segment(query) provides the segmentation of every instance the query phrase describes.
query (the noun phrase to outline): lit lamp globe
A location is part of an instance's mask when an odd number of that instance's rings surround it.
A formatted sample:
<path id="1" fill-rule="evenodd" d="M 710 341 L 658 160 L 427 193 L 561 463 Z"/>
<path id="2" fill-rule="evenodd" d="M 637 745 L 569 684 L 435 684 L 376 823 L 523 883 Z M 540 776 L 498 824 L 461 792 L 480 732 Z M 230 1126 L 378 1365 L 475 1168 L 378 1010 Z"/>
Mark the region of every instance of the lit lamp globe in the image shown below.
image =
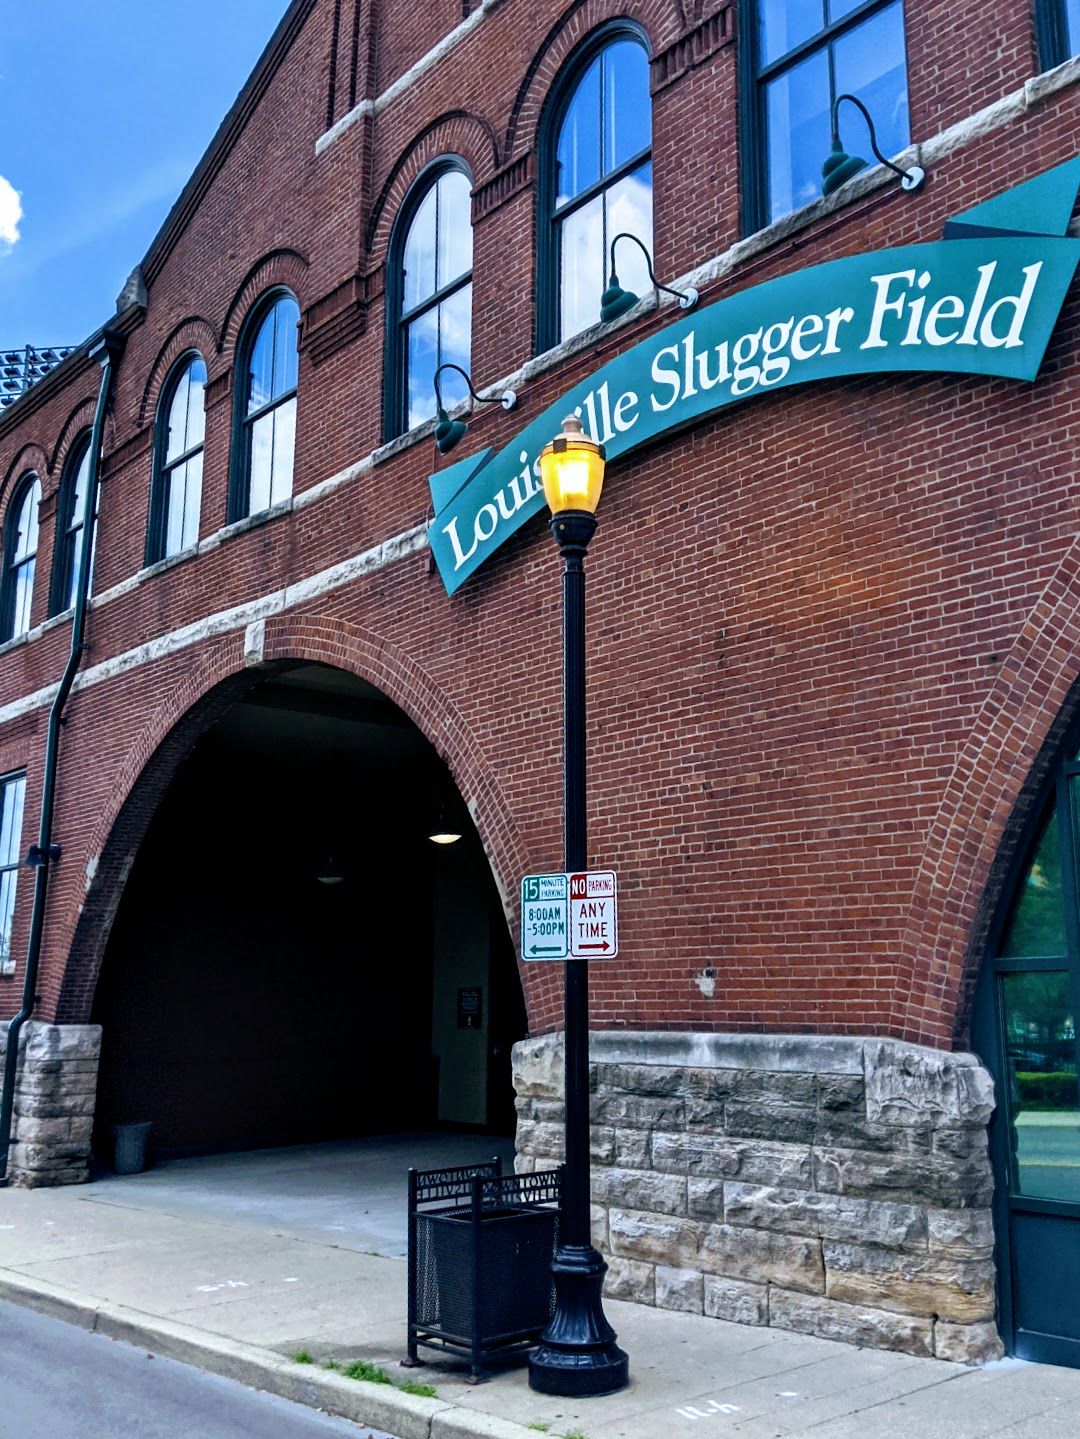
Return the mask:
<path id="1" fill-rule="evenodd" d="M 569 512 L 595 514 L 603 485 L 605 466 L 605 448 L 587 436 L 579 419 L 572 414 L 564 420 L 561 432 L 543 448 L 540 457 L 540 473 L 545 498 L 554 517 Z"/>

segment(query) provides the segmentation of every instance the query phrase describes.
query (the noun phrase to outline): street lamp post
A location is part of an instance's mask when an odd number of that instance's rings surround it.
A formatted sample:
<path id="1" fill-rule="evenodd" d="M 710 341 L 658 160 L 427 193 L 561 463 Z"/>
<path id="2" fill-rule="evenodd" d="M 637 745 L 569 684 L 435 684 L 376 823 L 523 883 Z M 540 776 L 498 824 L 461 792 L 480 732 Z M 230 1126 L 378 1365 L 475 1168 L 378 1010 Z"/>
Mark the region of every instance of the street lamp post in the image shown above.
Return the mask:
<path id="1" fill-rule="evenodd" d="M 588 1024 L 588 962 L 571 958 L 565 965 L 565 1173 L 559 1244 L 553 1264 L 556 1299 L 555 1313 L 529 1363 L 529 1386 L 536 1391 L 563 1396 L 599 1395 L 617 1390 L 628 1384 L 628 1356 L 615 1344 L 616 1334 L 602 1311 L 602 1282 L 608 1266 L 591 1242 Z M 540 461 L 542 485 L 553 516 L 549 525 L 563 558 L 564 694 L 564 864 L 568 873 L 587 870 L 586 815 L 585 639 L 584 556 L 596 527 L 595 513 L 603 483 L 605 450 L 585 435 L 578 418 L 565 419 L 562 432 L 542 451 Z"/>

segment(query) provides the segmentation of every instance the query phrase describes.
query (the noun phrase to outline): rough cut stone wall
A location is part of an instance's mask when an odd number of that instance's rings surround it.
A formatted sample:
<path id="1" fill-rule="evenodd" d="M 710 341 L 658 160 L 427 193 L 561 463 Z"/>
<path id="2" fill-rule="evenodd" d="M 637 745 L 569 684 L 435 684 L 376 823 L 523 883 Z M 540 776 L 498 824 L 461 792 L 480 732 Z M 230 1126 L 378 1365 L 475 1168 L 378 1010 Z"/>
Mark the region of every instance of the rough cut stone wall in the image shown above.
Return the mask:
<path id="1" fill-rule="evenodd" d="M 985 1129 L 993 1109 L 993 1081 L 974 1055 L 941 1052 L 895 1041 L 844 1037 L 646 1033 L 598 1033 L 592 1036 L 594 1238 L 610 1264 L 605 1291 L 618 1298 L 949 1360 L 975 1363 L 1001 1354 L 995 1316 L 991 1170 Z M 562 1157 L 562 1037 L 548 1034 L 519 1043 L 514 1052 L 519 1170 L 544 1166 Z"/>
<path id="2" fill-rule="evenodd" d="M 7 1173 L 12 1183 L 31 1188 L 87 1181 L 102 1029 L 97 1025 L 54 1025 L 30 1020 L 23 1028 L 19 1039 L 20 1058 L 16 1084 L 12 1144 Z M 8 1023 L 0 1024 L 0 1063 L 5 1058 Z"/>

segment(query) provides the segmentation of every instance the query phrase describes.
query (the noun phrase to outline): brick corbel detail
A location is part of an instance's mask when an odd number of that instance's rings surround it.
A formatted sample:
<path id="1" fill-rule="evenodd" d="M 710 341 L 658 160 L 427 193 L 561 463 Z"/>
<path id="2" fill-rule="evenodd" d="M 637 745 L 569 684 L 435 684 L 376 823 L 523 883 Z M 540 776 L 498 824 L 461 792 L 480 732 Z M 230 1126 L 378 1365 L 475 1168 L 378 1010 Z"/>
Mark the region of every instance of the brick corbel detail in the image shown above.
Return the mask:
<path id="1" fill-rule="evenodd" d="M 205 409 L 208 413 L 217 406 L 227 400 L 231 392 L 232 369 L 228 368 L 212 379 L 208 379 L 204 389 L 204 403 Z"/>
<path id="2" fill-rule="evenodd" d="M 489 180 L 475 189 L 472 198 L 472 220 L 474 225 L 493 213 L 509 200 L 533 183 L 535 170 L 533 152 L 528 151 L 505 165 Z"/>
<path id="3" fill-rule="evenodd" d="M 692 69 L 702 64 L 719 50 L 732 44 L 735 38 L 735 6 L 729 3 L 723 5 L 711 15 L 689 28 L 651 60 L 651 93 L 655 95 L 680 79 Z"/>
<path id="4" fill-rule="evenodd" d="M 309 356 L 312 364 L 317 366 L 360 336 L 365 331 L 368 299 L 368 286 L 364 276 L 354 275 L 326 295 L 316 301 L 304 312 L 301 329 L 300 350 Z"/>

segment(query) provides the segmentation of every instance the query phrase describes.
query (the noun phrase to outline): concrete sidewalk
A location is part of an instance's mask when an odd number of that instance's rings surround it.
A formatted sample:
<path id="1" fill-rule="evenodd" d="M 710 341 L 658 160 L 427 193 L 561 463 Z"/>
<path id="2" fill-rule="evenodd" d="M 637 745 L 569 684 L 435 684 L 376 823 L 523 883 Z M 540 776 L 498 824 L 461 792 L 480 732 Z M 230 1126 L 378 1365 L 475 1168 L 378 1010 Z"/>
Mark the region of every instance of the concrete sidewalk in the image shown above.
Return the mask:
<path id="1" fill-rule="evenodd" d="M 1080 1372 L 1006 1361 L 982 1370 L 840 1345 L 829 1341 L 609 1301 L 608 1312 L 631 1359 L 632 1385 L 620 1395 L 577 1402 L 534 1395 L 520 1367 L 476 1387 L 465 1384 L 463 1367 L 439 1363 L 412 1370 L 400 1369 L 405 1329 L 405 1265 L 401 1257 L 405 1167 L 416 1144 L 388 1140 L 361 1146 L 326 1146 L 172 1163 L 139 1176 L 60 1190 L 0 1190 L 0 1296 L 407 1439 L 525 1439 L 545 1426 L 552 1435 L 583 1434 L 589 1439 L 671 1439 L 704 1434 L 762 1439 L 875 1439 L 979 1439 L 985 1435 L 1046 1439 L 1078 1433 Z M 350 1380 L 320 1366 L 360 1358 L 383 1365 L 393 1386 Z M 492 1143 L 442 1138 L 454 1160 L 490 1153 Z M 412 1381 L 436 1386 L 435 1398 L 411 1396 L 395 1386 Z M 304 1349 L 316 1363 L 293 1362 Z"/>

